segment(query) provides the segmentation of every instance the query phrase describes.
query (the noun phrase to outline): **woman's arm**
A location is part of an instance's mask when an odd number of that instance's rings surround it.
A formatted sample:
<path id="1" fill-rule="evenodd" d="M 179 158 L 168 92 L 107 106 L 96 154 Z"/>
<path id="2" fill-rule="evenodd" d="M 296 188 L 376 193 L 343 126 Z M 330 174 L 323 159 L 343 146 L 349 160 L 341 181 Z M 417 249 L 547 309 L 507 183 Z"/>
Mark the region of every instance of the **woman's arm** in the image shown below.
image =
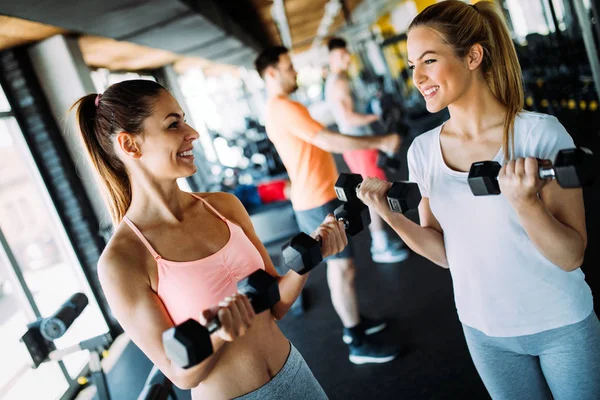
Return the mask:
<path id="1" fill-rule="evenodd" d="M 537 249 L 551 262 L 567 272 L 573 271 L 581 266 L 587 244 L 584 203 L 581 189 L 562 189 L 555 180 L 549 182 L 540 180 L 538 174 L 538 162 L 535 158 L 529 157 L 510 161 L 503 166 L 498 177 L 502 194 L 506 197 L 515 210 L 523 227 Z"/>
<path id="2" fill-rule="evenodd" d="M 391 211 L 387 202 L 386 195 L 392 184 L 375 178 L 366 178 L 361 185 L 358 194 L 359 198 L 368 206 L 373 208 L 394 230 L 402 239 L 408 247 L 418 254 L 428 259 L 434 263 L 444 268 L 448 268 L 448 264 L 444 242 L 443 231 L 439 223 L 431 211 L 429 204 L 429 198 L 423 197 L 418 208 L 421 225 L 416 224 L 405 216 Z"/>
<path id="3" fill-rule="evenodd" d="M 211 198 L 211 205 L 215 206 L 225 217 L 238 224 L 244 231 L 246 235 L 258 250 L 263 260 L 267 272 L 278 279 L 280 291 L 280 300 L 271 310 L 275 319 L 281 319 L 289 310 L 300 294 L 308 278 L 309 274 L 300 275 L 290 270 L 283 276 L 279 276 L 265 247 L 256 234 L 250 218 L 246 210 L 237 197 L 227 193 L 212 193 Z M 348 242 L 342 224 L 331 217 L 327 220 L 310 236 L 314 237 L 318 235 L 322 237 L 322 246 L 321 250 L 324 257 L 341 252 Z"/>
<path id="4" fill-rule="evenodd" d="M 149 277 L 143 265 L 144 255 L 132 253 L 131 246 L 120 246 L 112 242 L 100 258 L 98 265 L 98 272 L 102 287 L 112 311 L 126 333 L 131 339 L 158 368 L 177 386 L 182 389 L 191 389 L 199 385 L 202 380 L 206 378 L 218 360 L 221 351 L 226 343 L 219 334 L 210 335 L 214 351 L 213 355 L 198 365 L 187 369 L 183 369 L 174 364 L 167 358 L 162 341 L 162 333 L 174 326 L 161 301 L 151 288 Z M 230 334 L 231 328 L 231 316 L 228 312 L 224 314 L 225 309 L 219 309 L 219 315 L 223 327 L 217 332 Z M 233 336 L 240 336 L 245 332 L 237 331 Z M 234 329 L 240 328 L 238 324 Z"/>

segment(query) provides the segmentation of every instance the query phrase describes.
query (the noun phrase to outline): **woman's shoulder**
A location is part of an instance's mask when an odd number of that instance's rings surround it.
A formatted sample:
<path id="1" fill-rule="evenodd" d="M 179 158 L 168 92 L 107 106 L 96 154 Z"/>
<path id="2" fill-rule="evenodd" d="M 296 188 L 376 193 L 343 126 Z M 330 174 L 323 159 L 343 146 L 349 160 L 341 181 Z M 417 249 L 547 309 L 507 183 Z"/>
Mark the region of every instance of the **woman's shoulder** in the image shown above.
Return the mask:
<path id="1" fill-rule="evenodd" d="M 566 133 L 565 128 L 555 116 L 547 114 L 523 110 L 516 115 L 515 122 L 515 130 L 537 133 L 543 132 L 549 135 L 558 135 Z"/>
<path id="2" fill-rule="evenodd" d="M 422 147 L 427 147 L 432 146 L 436 143 L 443 125 L 442 124 L 430 130 L 420 134 L 414 139 L 411 146 Z"/>
<path id="3" fill-rule="evenodd" d="M 241 201 L 234 194 L 225 192 L 206 192 L 202 193 L 194 193 L 194 195 L 200 197 L 205 201 L 224 217 L 239 224 L 243 221 L 245 216 L 247 216 L 247 212 Z"/>
<path id="4" fill-rule="evenodd" d="M 438 138 L 443 124 L 421 134 L 414 138 L 412 142 L 408 151 L 410 156 L 421 156 L 425 154 L 434 154 L 431 152 L 439 142 Z"/>
<path id="5" fill-rule="evenodd" d="M 571 136 L 557 118 L 551 115 L 541 113 L 526 111 L 522 111 L 518 115 L 515 121 L 515 143 L 517 147 L 521 147 L 526 155 L 534 154 L 538 157 L 548 158 L 552 159 L 560 149 L 574 147 L 574 142 Z"/>
<path id="6" fill-rule="evenodd" d="M 213 207 L 219 211 L 221 211 L 221 209 L 226 210 L 232 208 L 237 208 L 241 203 L 237 197 L 234 194 L 226 192 L 195 192 L 194 195 L 201 198 L 208 203 Z"/>
<path id="7" fill-rule="evenodd" d="M 117 277 L 128 278 L 139 277 L 147 272 L 145 267 L 146 263 L 140 261 L 148 259 L 152 259 L 152 257 L 142 242 L 128 226 L 123 222 L 117 226 L 114 233 L 104 249 L 98 261 L 98 272 L 101 282 L 103 277 L 108 278 L 113 278 Z"/>

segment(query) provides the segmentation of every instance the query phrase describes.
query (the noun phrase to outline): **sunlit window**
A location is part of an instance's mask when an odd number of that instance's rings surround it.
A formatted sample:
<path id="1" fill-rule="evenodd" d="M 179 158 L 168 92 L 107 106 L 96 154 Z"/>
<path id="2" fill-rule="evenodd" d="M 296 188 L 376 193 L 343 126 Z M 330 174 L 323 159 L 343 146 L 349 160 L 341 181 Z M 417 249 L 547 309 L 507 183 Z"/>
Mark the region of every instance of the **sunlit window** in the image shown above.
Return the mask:
<path id="1" fill-rule="evenodd" d="M 562 31 L 566 29 L 564 4 L 562 0 L 506 0 L 506 5 L 508 9 L 514 30 L 514 34 L 519 41 L 523 41 L 528 34 L 537 33 L 542 35 L 546 35 L 555 31 L 554 25 L 548 2 L 551 1 L 554 8 L 555 14 L 558 24 L 558 29 Z"/>
<path id="2" fill-rule="evenodd" d="M 59 398 L 69 386 L 69 379 L 77 377 L 88 360 L 87 354 L 81 352 L 64 359 L 67 377 L 56 362 L 45 363 L 35 370 L 30 368 L 31 360 L 27 351 L 19 340 L 26 330 L 26 325 L 36 319 L 33 309 L 34 304 L 43 316 L 51 316 L 73 293 L 80 292 L 87 294 L 90 304 L 63 337 L 55 341 L 58 348 L 70 346 L 88 338 L 107 332 L 108 327 L 92 294 L 84 274 L 57 214 L 16 121 L 10 114 L 10 107 L 0 89 L 0 107 L 5 112 L 0 118 L 0 231 L 5 240 L 0 247 L 0 355 L 0 396 L 4 399 L 36 399 Z M 15 256 L 16 264 L 9 262 L 8 251 Z M 30 298 L 24 295 L 31 292 Z"/>

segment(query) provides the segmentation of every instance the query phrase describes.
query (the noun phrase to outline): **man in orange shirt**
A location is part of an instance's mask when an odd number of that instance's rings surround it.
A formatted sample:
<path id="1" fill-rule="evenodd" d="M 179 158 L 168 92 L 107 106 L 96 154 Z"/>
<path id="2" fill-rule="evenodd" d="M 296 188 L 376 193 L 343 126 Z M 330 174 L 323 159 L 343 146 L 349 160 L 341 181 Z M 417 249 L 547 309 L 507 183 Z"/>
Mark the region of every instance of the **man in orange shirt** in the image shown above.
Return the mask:
<path id="1" fill-rule="evenodd" d="M 291 199 L 300 229 L 306 232 L 312 232 L 320 222 L 340 204 L 336 197 L 334 187 L 338 174 L 331 152 L 344 152 L 353 150 L 374 148 L 392 154 L 400 147 L 400 137 L 396 135 L 372 137 L 353 137 L 329 131 L 311 117 L 306 107 L 288 98 L 297 88 L 297 75 L 286 47 L 274 47 L 264 50 L 255 61 L 256 69 L 264 80 L 267 89 L 266 126 L 267 134 L 275 146 L 288 172 L 291 183 Z M 359 314 L 355 283 L 355 270 L 351 240 L 349 245 L 340 253 L 327 259 L 327 277 L 333 305 L 344 326 L 343 341 L 349 345 L 349 360 L 355 364 L 388 362 L 394 359 L 400 351 L 398 347 L 377 342 L 367 336 L 385 328 L 385 322 L 364 317 Z"/>

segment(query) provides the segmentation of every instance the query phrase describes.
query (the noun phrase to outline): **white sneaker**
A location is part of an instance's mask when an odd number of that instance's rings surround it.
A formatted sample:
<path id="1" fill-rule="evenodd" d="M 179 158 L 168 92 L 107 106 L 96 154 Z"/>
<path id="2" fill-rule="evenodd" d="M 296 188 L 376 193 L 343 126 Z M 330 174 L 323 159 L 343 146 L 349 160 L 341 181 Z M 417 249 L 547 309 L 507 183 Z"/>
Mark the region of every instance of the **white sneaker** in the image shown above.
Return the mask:
<path id="1" fill-rule="evenodd" d="M 393 247 L 389 247 L 384 249 L 371 249 L 372 257 L 373 261 L 380 263 L 398 263 L 403 261 L 407 259 L 410 255 L 410 250 L 404 247 Z"/>

